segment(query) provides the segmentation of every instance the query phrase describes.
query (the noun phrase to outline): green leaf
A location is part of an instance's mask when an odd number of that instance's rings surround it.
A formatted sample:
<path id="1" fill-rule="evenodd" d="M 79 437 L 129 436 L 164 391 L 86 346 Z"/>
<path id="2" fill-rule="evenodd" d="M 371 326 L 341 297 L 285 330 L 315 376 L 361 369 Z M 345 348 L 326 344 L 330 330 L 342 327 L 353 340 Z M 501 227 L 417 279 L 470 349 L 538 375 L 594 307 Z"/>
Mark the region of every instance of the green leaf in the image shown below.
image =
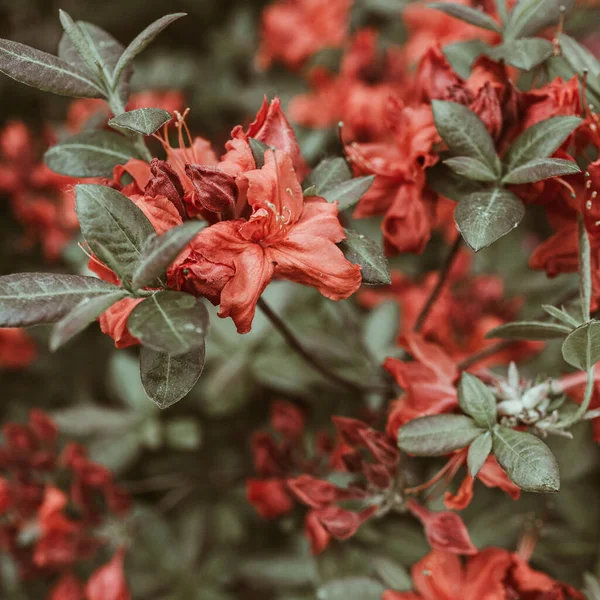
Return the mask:
<path id="1" fill-rule="evenodd" d="M 542 309 L 551 316 L 560 321 L 571 329 L 580 325 L 580 323 L 564 309 L 559 309 L 551 305 L 542 305 Z"/>
<path id="2" fill-rule="evenodd" d="M 113 78 L 115 82 L 119 81 L 121 75 L 124 70 L 140 52 L 142 52 L 154 39 L 162 31 L 169 25 L 180 18 L 187 15 L 184 13 L 174 13 L 163 17 L 154 22 L 141 32 L 127 47 L 119 59 L 114 69 Z"/>
<path id="3" fill-rule="evenodd" d="M 502 178 L 502 184 L 519 184 L 532 183 L 554 177 L 575 174 L 580 172 L 580 169 L 576 162 L 564 159 L 541 158 L 535 159 L 515 168 Z"/>
<path id="4" fill-rule="evenodd" d="M 97 319 L 100 315 L 117 302 L 129 294 L 123 290 L 119 290 L 91 298 L 85 298 L 70 312 L 59 321 L 55 326 L 50 337 L 49 346 L 51 351 L 55 351 Z"/>
<path id="5" fill-rule="evenodd" d="M 590 573 L 585 573 L 584 576 L 585 592 L 587 596 L 588 600 L 600 600 L 600 580 L 595 576 Z"/>
<path id="6" fill-rule="evenodd" d="M 391 559 L 385 556 L 377 556 L 371 561 L 374 569 L 387 588 L 393 589 L 397 591 L 408 591 L 412 589 L 412 582 L 410 576 L 407 571 L 402 565 Z"/>
<path id="7" fill-rule="evenodd" d="M 83 62 L 84 70 L 87 70 L 92 77 L 97 80 L 100 72 L 102 63 L 98 62 L 83 33 L 82 29 L 74 21 L 66 11 L 59 9 L 59 18 L 65 32 L 69 38 L 75 50 Z"/>
<path id="8" fill-rule="evenodd" d="M 505 0 L 495 0 L 495 3 L 498 14 L 503 24 L 505 24 L 508 22 L 509 12 L 508 14 L 507 1 Z"/>
<path id="9" fill-rule="evenodd" d="M 600 63 L 589 50 L 580 44 L 573 38 L 563 33 L 558 36 L 558 40 L 563 56 L 572 69 L 577 73 L 582 73 L 587 69 L 589 73 L 589 79 L 588 84 L 600 86 L 600 84 L 593 82 L 600 77 Z"/>
<path id="10" fill-rule="evenodd" d="M 524 321 L 504 324 L 491 330 L 486 334 L 485 338 L 498 338 L 516 340 L 545 340 L 563 338 L 571 332 L 571 328 L 564 325 L 539 321 Z"/>
<path id="11" fill-rule="evenodd" d="M 168 111 L 158 108 L 142 108 L 122 113 L 109 120 L 108 124 L 112 127 L 119 130 L 132 131 L 148 136 L 151 135 L 171 120 L 172 116 Z"/>
<path id="12" fill-rule="evenodd" d="M 487 247 L 497 240 L 516 228 L 523 218 L 525 213 L 525 208 L 522 201 L 514 194 L 506 189 L 495 188 L 473 193 L 461 200 L 456 208 L 454 216 L 458 228 L 468 245 L 476 252 Z"/>
<path id="13" fill-rule="evenodd" d="M 142 257 L 133 274 L 132 285 L 134 289 L 139 289 L 157 282 L 164 275 L 165 271 L 198 233 L 206 226 L 206 222 L 194 221 L 189 221 L 168 231 L 161 236 L 153 235 L 148 238 L 142 249 Z"/>
<path id="14" fill-rule="evenodd" d="M 157 351 L 176 356 L 187 353 L 196 348 L 203 347 L 208 328 L 209 320 L 208 312 L 202 300 L 188 294 L 172 291 L 159 291 L 136 306 L 130 315 L 127 324 L 130 333 L 135 337 L 145 346 Z"/>
<path id="15" fill-rule="evenodd" d="M 493 18 L 481 10 L 476 9 L 462 4 L 434 2 L 428 4 L 428 8 L 434 8 L 463 21 L 482 28 L 499 33 L 502 33 L 502 28 Z"/>
<path id="16" fill-rule="evenodd" d="M 0 39 L 0 71 L 18 82 L 46 91 L 65 96 L 99 98 L 104 96 L 103 92 L 85 73 L 54 56 L 19 43 L 7 40 Z"/>
<path id="17" fill-rule="evenodd" d="M 454 156 L 467 157 L 476 159 L 487 165 L 493 172 L 500 176 L 501 172 L 501 165 L 495 149 L 494 141 L 483 123 L 476 114 L 466 107 L 455 102 L 432 100 L 432 106 L 435 124 L 438 132 Z"/>
<path id="18" fill-rule="evenodd" d="M 368 176 L 363 176 L 351 179 L 340 184 L 315 195 L 319 195 L 331 203 L 338 202 L 338 207 L 340 211 L 350 208 L 359 201 L 372 185 L 375 178 L 372 174 Z"/>
<path id="19" fill-rule="evenodd" d="M 58 321 L 75 308 L 82 300 L 118 291 L 118 287 L 94 277 L 43 273 L 20 273 L 0 277 L 0 327 L 24 327 L 41 323 L 53 323 Z"/>
<path id="20" fill-rule="evenodd" d="M 116 39 L 103 29 L 91 23 L 77 20 L 76 24 L 87 41 L 88 46 L 94 57 L 96 63 L 102 66 L 102 70 L 106 80 L 112 80 L 112 72 L 125 48 Z M 68 34 L 65 33 L 60 41 L 58 55 L 61 59 L 78 69 L 85 72 L 87 66 L 80 56 L 73 44 Z M 129 80 L 133 72 L 132 68 L 128 66 L 116 87 L 117 93 L 123 104 L 127 101 L 129 94 Z M 98 73 L 97 69 L 92 73 Z"/>
<path id="21" fill-rule="evenodd" d="M 183 355 L 175 356 L 158 352 L 143 346 L 140 351 L 140 373 L 143 386 L 148 397 L 156 403 L 159 408 L 165 409 L 179 401 L 189 393 L 202 373 L 205 359 L 205 344 Z"/>
<path id="22" fill-rule="evenodd" d="M 325 191 L 334 188 L 340 184 L 352 178 L 352 173 L 345 159 L 341 157 L 335 157 L 333 158 L 326 158 L 317 165 L 306 178 L 303 182 L 303 189 L 306 190 L 312 187 L 316 188 L 314 195 L 320 195 Z"/>
<path id="23" fill-rule="evenodd" d="M 76 188 L 76 209 L 83 236 L 96 256 L 116 273 L 126 284 L 130 283 L 138 262 L 142 257 L 142 249 L 147 239 L 155 234 L 153 226 L 141 210 L 128 198 L 119 192 L 107 186 L 92 184 L 78 184 Z"/>
<path id="24" fill-rule="evenodd" d="M 316 596 L 317 600 L 380 600 L 385 590 L 382 584 L 375 580 L 370 578 L 357 576 L 334 580 L 318 588 Z"/>
<path id="25" fill-rule="evenodd" d="M 437 456 L 444 455 L 467 446 L 481 434 L 485 433 L 483 429 L 477 426 L 474 420 L 464 415 L 445 414 L 420 417 L 412 420 L 400 428 L 398 435 L 398 446 L 402 451 L 419 456 Z"/>
<path id="26" fill-rule="evenodd" d="M 492 449 L 492 435 L 490 431 L 488 431 L 476 438 L 470 445 L 467 456 L 467 465 L 470 474 L 474 479 L 483 466 Z"/>
<path id="27" fill-rule="evenodd" d="M 93 177 L 111 177 L 115 165 L 124 164 L 130 159 L 138 156 L 137 151 L 130 140 L 121 135 L 107 131 L 84 131 L 69 138 L 63 142 L 51 147 L 45 154 L 44 159 L 50 169 L 60 174 L 78 178 Z"/>
<path id="28" fill-rule="evenodd" d="M 565 7 L 568 12 L 575 4 L 574 0 L 519 0 L 510 15 L 506 29 L 505 38 L 512 39 L 532 35 L 548 26 L 558 23 L 561 15 L 561 6 Z"/>
<path id="29" fill-rule="evenodd" d="M 567 363 L 584 371 L 588 371 L 592 367 L 600 360 L 600 321 L 593 320 L 578 327 L 570 333 L 563 343 L 562 350 L 563 358 Z"/>
<path id="30" fill-rule="evenodd" d="M 464 197 L 475 192 L 484 190 L 481 184 L 464 178 L 458 175 L 442 162 L 439 162 L 426 170 L 426 175 L 427 185 L 434 191 L 439 194 L 456 202 L 460 202 Z"/>
<path id="31" fill-rule="evenodd" d="M 582 214 L 578 213 L 578 242 L 579 276 L 580 280 L 579 285 L 579 292 L 582 318 L 582 322 L 586 322 L 590 320 L 590 309 L 592 298 L 592 280 L 591 247 L 590 240 Z"/>
<path id="32" fill-rule="evenodd" d="M 476 59 L 480 56 L 484 54 L 489 50 L 490 46 L 481 40 L 475 39 L 466 41 L 449 44 L 443 47 L 442 50 L 446 58 L 450 63 L 455 72 L 463 79 L 468 79 L 471 74 L 472 67 Z"/>
<path id="33" fill-rule="evenodd" d="M 202 437 L 202 432 L 198 423 L 194 418 L 180 418 L 171 420 L 166 424 L 164 432 L 166 444 L 172 449 L 182 451 L 189 451 L 197 449 L 200 445 Z"/>
<path id="34" fill-rule="evenodd" d="M 508 64 L 524 71 L 529 71 L 535 67 L 540 65 L 552 56 L 554 52 L 554 47 L 551 41 L 540 38 L 523 38 L 525 39 L 511 40 L 501 45 L 490 48 L 487 52 L 488 56 L 496 61 L 502 60 Z"/>
<path id="35" fill-rule="evenodd" d="M 458 389 L 458 399 L 459 405 L 463 412 L 472 417 L 477 425 L 481 427 L 490 429 L 496 424 L 497 418 L 496 399 L 491 389 L 482 382 L 476 377 L 466 372 L 462 374 Z"/>
<path id="36" fill-rule="evenodd" d="M 475 158 L 467 157 L 454 157 L 445 160 L 444 163 L 456 173 L 461 176 L 474 181 L 487 182 L 493 182 L 498 180 L 498 176 L 492 171 L 488 165 Z"/>
<path id="37" fill-rule="evenodd" d="M 529 433 L 514 430 L 504 427 L 496 427 L 493 434 L 493 452 L 498 462 L 506 472 L 509 478 L 524 491 L 541 492 L 554 492 L 559 490 L 560 486 L 559 472 L 556 460 L 549 448 L 540 439 Z"/>
<path id="38" fill-rule="evenodd" d="M 373 240 L 364 235 L 345 228 L 346 239 L 341 242 L 339 246 L 347 260 L 352 263 L 360 265 L 363 284 L 370 285 L 391 285 L 391 278 L 387 261 L 379 245 Z"/>
<path id="39" fill-rule="evenodd" d="M 256 164 L 256 168 L 260 169 L 264 166 L 265 162 L 264 154 L 267 150 L 272 149 L 268 145 L 261 141 L 254 138 L 249 138 L 249 144 Z"/>
<path id="40" fill-rule="evenodd" d="M 545 158 L 553 154 L 565 141 L 569 136 L 582 122 L 581 118 L 570 116 L 559 116 L 541 121 L 528 128 L 517 138 L 509 148 L 503 158 L 507 171 L 509 172 L 536 159 Z"/>

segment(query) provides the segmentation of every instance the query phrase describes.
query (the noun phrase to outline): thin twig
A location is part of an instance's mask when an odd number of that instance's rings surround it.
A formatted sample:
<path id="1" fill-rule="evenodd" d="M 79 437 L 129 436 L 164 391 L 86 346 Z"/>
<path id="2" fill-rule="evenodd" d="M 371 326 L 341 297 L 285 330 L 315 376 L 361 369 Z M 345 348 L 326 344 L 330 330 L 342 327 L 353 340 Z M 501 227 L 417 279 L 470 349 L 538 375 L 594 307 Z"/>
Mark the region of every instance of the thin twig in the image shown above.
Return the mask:
<path id="1" fill-rule="evenodd" d="M 459 233 L 446 258 L 437 282 L 421 311 L 416 320 L 413 331 L 417 333 L 421 330 L 434 305 L 441 293 L 451 271 L 452 267 L 460 249 L 462 241 L 462 237 Z"/>
<path id="2" fill-rule="evenodd" d="M 279 332 L 291 348 L 318 372 L 326 378 L 337 383 L 347 389 L 361 393 L 386 392 L 388 387 L 384 385 L 366 385 L 349 379 L 331 370 L 327 367 L 317 358 L 310 353 L 287 325 L 271 308 L 264 299 L 259 298 L 258 305 L 265 315 Z"/>

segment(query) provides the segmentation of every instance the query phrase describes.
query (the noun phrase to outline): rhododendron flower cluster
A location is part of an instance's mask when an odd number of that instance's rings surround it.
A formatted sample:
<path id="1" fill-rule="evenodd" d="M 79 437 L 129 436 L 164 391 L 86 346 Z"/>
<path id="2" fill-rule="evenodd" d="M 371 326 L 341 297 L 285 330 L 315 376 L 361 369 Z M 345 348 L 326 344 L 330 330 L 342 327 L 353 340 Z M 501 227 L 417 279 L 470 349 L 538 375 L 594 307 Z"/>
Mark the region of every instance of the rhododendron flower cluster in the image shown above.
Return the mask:
<path id="1" fill-rule="evenodd" d="M 6 419 L 30 409 L 28 425 L 4 424 L 0 449 L 0 584 L 15 599 L 31 594 L 51 600 L 127 600 L 131 598 L 419 600 L 571 600 L 600 597 L 596 502 L 600 413 L 600 203 L 600 61 L 587 25 L 597 8 L 552 0 L 444 0 L 437 2 L 271 0 L 258 7 L 204 3 L 198 30 L 182 12 L 166 15 L 133 34 L 127 47 L 101 27 L 59 11 L 63 33 L 56 55 L 10 40 L 0 40 L 0 72 L 29 87 L 73 98 L 59 123 L 31 129 L 11 115 L 0 131 L 0 187 L 27 242 L 10 254 L 0 286 L 0 373 L 7 381 Z M 134 64 L 150 42 L 185 26 L 165 45 L 133 78 Z M 55 422 L 74 440 L 63 446 Z M 33 339 L 23 328 L 42 327 Z"/>

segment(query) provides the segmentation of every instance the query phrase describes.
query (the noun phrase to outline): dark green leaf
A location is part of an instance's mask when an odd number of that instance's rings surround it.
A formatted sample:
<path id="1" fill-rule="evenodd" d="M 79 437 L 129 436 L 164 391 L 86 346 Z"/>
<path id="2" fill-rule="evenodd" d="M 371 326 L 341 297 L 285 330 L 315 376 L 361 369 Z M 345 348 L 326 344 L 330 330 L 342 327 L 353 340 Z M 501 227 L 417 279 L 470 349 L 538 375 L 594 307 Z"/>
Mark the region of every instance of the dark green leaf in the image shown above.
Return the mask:
<path id="1" fill-rule="evenodd" d="M 464 178 L 458 175 L 442 162 L 440 162 L 426 170 L 427 185 L 437 193 L 456 202 L 458 202 L 470 194 L 483 189 L 481 184 Z"/>
<path id="2" fill-rule="evenodd" d="M 338 202 L 339 210 L 344 210 L 349 208 L 356 204 L 369 189 L 376 177 L 371 175 L 369 176 L 364 176 L 351 179 L 340 184 L 315 195 L 319 195 L 331 203 Z"/>
<path id="3" fill-rule="evenodd" d="M 552 42 L 541 38 L 523 38 L 525 39 L 511 40 L 502 45 L 491 48 L 487 51 L 487 55 L 494 60 L 498 61 L 502 60 L 508 64 L 524 71 L 529 71 L 535 67 L 543 63 L 553 55 L 554 49 Z"/>
<path id="4" fill-rule="evenodd" d="M 149 398 L 153 400 L 161 409 L 167 408 L 180 400 L 189 393 L 202 373 L 205 359 L 205 344 L 183 355 L 175 356 L 158 352 L 145 347 L 140 349 L 140 373 L 143 386 Z"/>
<path id="5" fill-rule="evenodd" d="M 147 136 L 151 135 L 171 120 L 172 116 L 168 111 L 158 108 L 140 108 L 120 114 L 112 118 L 108 123 L 112 127 L 119 130 L 127 130 L 142 134 Z"/>
<path id="6" fill-rule="evenodd" d="M 128 198 L 119 192 L 107 186 L 92 184 L 81 184 L 76 186 L 76 209 L 83 236 L 96 256 L 114 271 L 125 283 L 130 283 L 138 262 L 142 257 L 142 249 L 147 239 L 155 233 L 154 228 L 141 210 Z"/>
<path id="7" fill-rule="evenodd" d="M 64 30 L 71 42 L 76 52 L 79 56 L 83 64 L 84 71 L 88 71 L 95 81 L 101 72 L 102 63 L 98 61 L 88 43 L 87 39 L 84 35 L 82 30 L 78 24 L 77 25 L 66 11 L 59 9 L 59 17 Z"/>
<path id="8" fill-rule="evenodd" d="M 474 158 L 485 164 L 495 173 L 499 176 L 501 172 L 501 165 L 495 149 L 494 142 L 485 126 L 476 114 L 466 107 L 454 102 L 434 100 L 432 106 L 435 123 L 438 132 L 453 155 L 457 156 Z"/>
<path id="9" fill-rule="evenodd" d="M 490 46 L 481 40 L 475 39 L 462 42 L 458 42 L 446 45 L 441 49 L 454 70 L 461 78 L 466 79 L 470 76 L 472 67 L 476 59 L 487 52 Z"/>
<path id="10" fill-rule="evenodd" d="M 539 439 L 531 434 L 502 427 L 497 427 L 493 434 L 493 451 L 496 458 L 511 480 L 524 491 L 541 492 L 554 492 L 559 490 L 560 486 L 559 472 L 557 462 L 549 448 Z"/>
<path id="11" fill-rule="evenodd" d="M 499 177 L 492 171 L 488 165 L 475 158 L 467 157 L 454 157 L 445 160 L 444 163 L 456 173 L 461 176 L 474 181 L 487 182 L 495 182 Z"/>
<path id="12" fill-rule="evenodd" d="M 544 28 L 554 24 L 558 23 L 561 15 L 561 5 L 568 11 L 575 5 L 575 0 L 519 0 L 511 12 L 506 29 L 506 38 L 517 38 L 534 34 Z"/>
<path id="13" fill-rule="evenodd" d="M 600 321 L 593 320 L 578 327 L 570 333 L 563 343 L 562 352 L 564 360 L 571 365 L 584 371 L 588 371 L 592 367 L 600 360 Z"/>
<path id="14" fill-rule="evenodd" d="M 208 312 L 202 300 L 188 294 L 171 291 L 159 291 L 136 306 L 130 315 L 127 324 L 130 333 L 135 337 L 145 346 L 159 352 L 174 355 L 181 355 L 203 346 L 208 329 L 209 319 Z"/>
<path id="15" fill-rule="evenodd" d="M 523 321 L 504 324 L 491 330 L 486 334 L 486 338 L 495 338 L 525 340 L 546 340 L 559 338 L 563 338 L 571 332 L 571 328 L 564 325 L 539 321 Z"/>
<path id="16" fill-rule="evenodd" d="M 119 59 L 115 67 L 113 75 L 114 81 L 118 81 L 123 71 L 139 53 L 143 51 L 154 39 L 157 35 L 173 22 L 186 15 L 186 13 L 174 13 L 163 17 L 154 22 L 141 32 L 127 47 Z"/>
<path id="17" fill-rule="evenodd" d="M 428 4 L 428 8 L 434 8 L 459 19 L 466 22 L 479 27 L 499 33 L 503 30 L 501 27 L 493 18 L 483 11 L 462 4 L 434 2 Z"/>
<path id="18" fill-rule="evenodd" d="M 346 181 L 352 178 L 352 173 L 345 159 L 341 157 L 326 158 L 317 165 L 306 178 L 303 183 L 303 189 L 306 190 L 314 185 L 315 191 L 314 195 L 320 195 L 327 190 L 333 188 Z"/>
<path id="19" fill-rule="evenodd" d="M 494 188 L 487 190 L 473 193 L 460 201 L 455 211 L 455 220 L 458 228 L 468 245 L 476 252 L 488 246 L 514 229 L 521 221 L 525 213 L 525 208 L 522 201 L 515 195 L 507 190 L 500 188 Z"/>
<path id="20" fill-rule="evenodd" d="M 385 590 L 382 584 L 375 580 L 365 577 L 346 577 L 348 578 L 334 580 L 318 588 L 316 596 L 317 600 L 380 600 Z"/>
<path id="21" fill-rule="evenodd" d="M 582 122 L 581 118 L 570 116 L 560 116 L 541 121 L 528 128 L 517 138 L 509 148 L 503 158 L 507 171 L 509 172 L 533 160 L 550 156 L 562 145 L 567 138 Z"/>
<path id="22" fill-rule="evenodd" d="M 488 431 L 475 439 L 469 447 L 467 458 L 467 465 L 470 474 L 474 479 L 483 466 L 492 449 L 492 434 Z"/>
<path id="23" fill-rule="evenodd" d="M 189 221 L 168 231 L 160 236 L 153 235 L 147 240 L 142 249 L 142 257 L 133 275 L 132 283 L 133 289 L 140 289 L 155 283 L 164 275 L 165 271 L 198 233 L 206 226 L 206 222 L 194 221 Z"/>
<path id="24" fill-rule="evenodd" d="M 567 62 L 576 73 L 583 73 L 586 69 L 589 73 L 590 79 L 589 84 L 594 79 L 600 78 L 600 63 L 589 50 L 580 44 L 573 38 L 563 33 L 558 36 L 558 40 L 563 56 Z"/>
<path id="25" fill-rule="evenodd" d="M 513 169 L 502 179 L 502 184 L 519 184 L 532 183 L 554 177 L 576 174 L 580 172 L 580 169 L 576 162 L 564 159 L 542 158 L 535 159 Z"/>
<path id="26" fill-rule="evenodd" d="M 54 351 L 63 345 L 93 322 L 104 312 L 114 304 L 129 294 L 123 290 L 118 290 L 99 296 L 92 298 L 86 298 L 80 302 L 77 306 L 57 323 L 53 329 L 49 342 L 50 350 Z"/>
<path id="27" fill-rule="evenodd" d="M 86 131 L 75 135 L 49 149 L 44 156 L 45 161 L 49 168 L 58 173 L 73 177 L 111 177 L 115 165 L 123 164 L 132 158 L 137 157 L 137 153 L 131 141 L 121 135 L 107 131 Z"/>
<path id="28" fill-rule="evenodd" d="M 19 43 L 0 39 L 0 71 L 19 82 L 46 91 L 65 96 L 98 98 L 104 96 L 103 92 L 85 73 L 54 56 Z"/>
<path id="29" fill-rule="evenodd" d="M 249 138 L 249 144 L 256 164 L 256 168 L 260 169 L 264 166 L 265 162 L 265 152 L 271 148 L 268 145 L 261 141 L 254 138 Z"/>
<path id="30" fill-rule="evenodd" d="M 339 244 L 339 246 L 349 262 L 360 265 L 363 283 L 369 285 L 387 285 L 391 284 L 391 278 L 387 261 L 380 247 L 376 242 L 364 235 L 345 228 L 346 239 Z"/>
<path id="31" fill-rule="evenodd" d="M 459 405 L 463 412 L 472 417 L 475 422 L 478 426 L 490 429 L 496 424 L 497 419 L 496 400 L 492 390 L 476 377 L 466 372 L 462 374 L 458 389 L 458 399 Z"/>
<path id="32" fill-rule="evenodd" d="M 464 415 L 445 414 L 420 417 L 412 420 L 400 428 L 398 435 L 398 446 L 402 451 L 419 456 L 437 456 L 444 455 L 467 446 L 481 434 L 485 433 L 483 429 L 477 426 L 474 420 Z"/>
<path id="33" fill-rule="evenodd" d="M 53 323 L 58 321 L 72 310 L 84 299 L 103 295 L 120 290 L 116 286 L 93 277 L 42 273 L 22 273 L 0 277 L 0 327 L 24 327 L 40 323 Z"/>

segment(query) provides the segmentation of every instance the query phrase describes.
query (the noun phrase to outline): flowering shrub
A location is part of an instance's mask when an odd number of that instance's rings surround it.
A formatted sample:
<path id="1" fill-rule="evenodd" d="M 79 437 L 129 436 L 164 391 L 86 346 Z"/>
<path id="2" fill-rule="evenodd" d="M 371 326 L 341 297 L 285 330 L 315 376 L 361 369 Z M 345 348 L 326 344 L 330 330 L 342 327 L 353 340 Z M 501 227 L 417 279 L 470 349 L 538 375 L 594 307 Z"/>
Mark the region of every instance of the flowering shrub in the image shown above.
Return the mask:
<path id="1" fill-rule="evenodd" d="M 276 0 L 262 11 L 259 43 L 245 74 L 278 82 L 280 95 L 267 96 L 216 142 L 193 134 L 192 114 L 178 89 L 130 94 L 134 60 L 167 26 L 180 27 L 181 12 L 154 21 L 125 47 L 102 28 L 59 11 L 63 34 L 57 56 L 11 40 L 0 40 L 0 71 L 20 83 L 75 99 L 62 126 L 47 127 L 43 143 L 21 122 L 9 122 L 0 133 L 0 186 L 29 245 L 40 243 L 46 260 L 56 265 L 80 230 L 83 261 L 69 258 L 73 273 L 9 269 L 0 284 L 0 369 L 27 367 L 37 350 L 22 327 L 52 325 L 47 346 L 60 357 L 90 334 L 77 335 L 97 321 L 116 348 L 106 380 L 72 370 L 71 399 L 48 397 L 54 418 L 65 432 L 82 439 L 59 449 L 55 422 L 34 405 L 27 425 L 5 424 L 0 455 L 0 538 L 12 577 L 6 592 L 69 600 L 151 598 L 274 598 L 450 600 L 575 599 L 600 598 L 593 475 L 597 470 L 600 265 L 599 152 L 600 64 L 591 50 L 564 32 L 581 9 L 548 0 L 413 3 L 392 17 L 373 2 Z M 42 350 L 30 373 L 47 382 L 52 359 Z M 86 351 L 88 364 L 103 352 L 101 344 Z M 131 368 L 132 354 L 139 359 L 139 377 Z M 110 468 L 128 483 L 117 486 Z"/>

